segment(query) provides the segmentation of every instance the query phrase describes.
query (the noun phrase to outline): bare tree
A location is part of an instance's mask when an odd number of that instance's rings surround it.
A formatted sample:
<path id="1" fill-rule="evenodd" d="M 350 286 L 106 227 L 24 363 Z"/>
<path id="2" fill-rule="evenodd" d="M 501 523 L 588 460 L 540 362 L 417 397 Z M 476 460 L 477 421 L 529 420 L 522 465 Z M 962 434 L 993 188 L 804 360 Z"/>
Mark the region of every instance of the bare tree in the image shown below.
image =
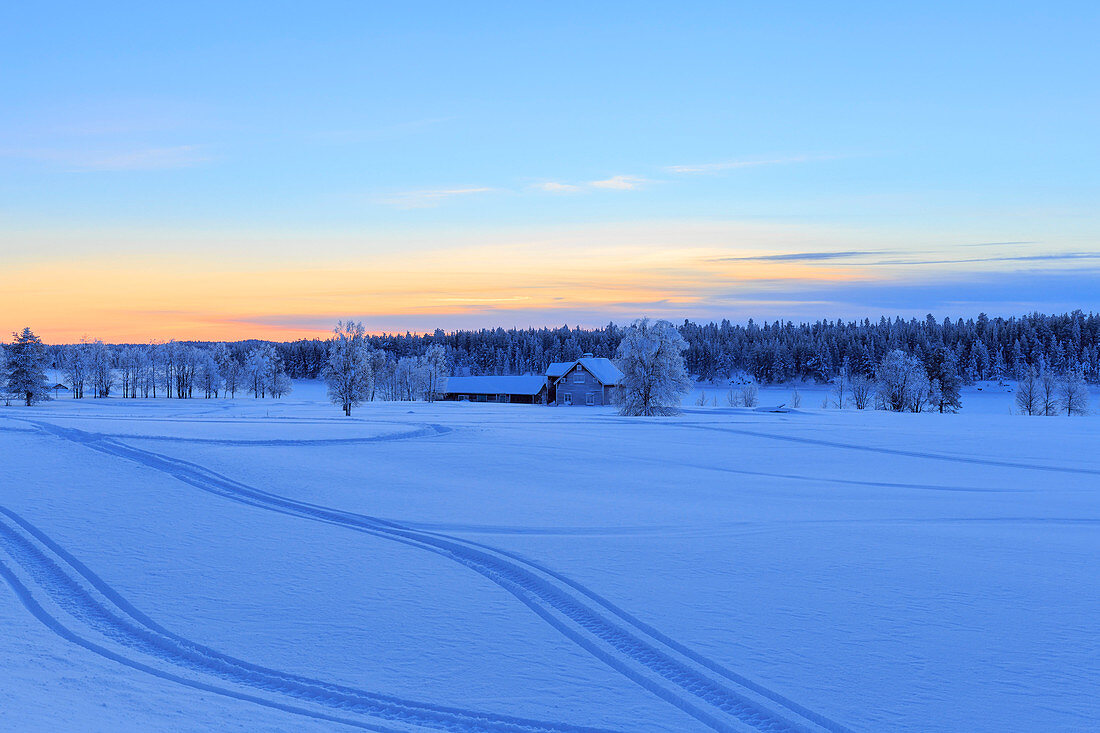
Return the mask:
<path id="1" fill-rule="evenodd" d="M 1041 408 L 1039 379 L 1034 370 L 1030 367 L 1026 374 L 1022 376 L 1018 383 L 1015 399 L 1019 411 L 1027 415 L 1043 414 Z"/>
<path id="2" fill-rule="evenodd" d="M 862 375 L 858 375 L 852 379 L 851 386 L 851 390 L 853 402 L 858 410 L 865 410 L 869 404 L 874 391 L 874 383 L 868 378 Z"/>
<path id="3" fill-rule="evenodd" d="M 834 397 L 834 403 L 837 409 L 844 409 L 845 405 L 846 395 L 850 388 L 851 380 L 849 364 L 846 357 L 841 368 L 834 380 L 832 390 Z"/>
<path id="4" fill-rule="evenodd" d="M 1058 396 L 1059 379 L 1049 370 L 1043 370 L 1039 377 L 1038 391 L 1040 414 L 1047 416 L 1057 415 L 1059 411 Z"/>
<path id="5" fill-rule="evenodd" d="M 1057 389 L 1060 406 L 1067 416 L 1088 414 L 1088 390 L 1083 378 L 1079 371 L 1073 370 L 1064 375 L 1059 381 Z"/>

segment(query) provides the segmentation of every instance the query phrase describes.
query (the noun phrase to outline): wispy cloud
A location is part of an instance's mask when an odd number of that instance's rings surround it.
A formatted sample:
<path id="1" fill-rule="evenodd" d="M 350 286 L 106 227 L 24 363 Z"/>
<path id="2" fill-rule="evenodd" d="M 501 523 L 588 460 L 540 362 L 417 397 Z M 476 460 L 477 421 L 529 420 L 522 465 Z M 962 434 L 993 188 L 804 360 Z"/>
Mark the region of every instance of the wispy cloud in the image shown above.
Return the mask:
<path id="1" fill-rule="evenodd" d="M 425 208 L 434 207 L 449 199 L 491 192 L 497 189 L 489 187 L 461 187 L 461 188 L 418 190 L 398 193 L 378 199 L 379 203 L 404 209 Z"/>
<path id="2" fill-rule="evenodd" d="M 610 190 L 621 191 L 636 190 L 655 181 L 638 176 L 630 175 L 616 175 L 608 178 L 574 183 L 555 181 L 540 182 L 532 185 L 534 189 L 548 193 L 561 194 L 569 194 L 597 190 Z"/>
<path id="3" fill-rule="evenodd" d="M 667 166 L 664 170 L 679 174 L 708 174 L 737 169 L 777 165 L 782 165 L 829 160 L 835 159 L 840 156 L 793 156 L 783 158 L 761 159 L 740 160 L 698 164 L 678 165 Z"/>
<path id="4" fill-rule="evenodd" d="M 624 175 L 617 175 L 606 179 L 592 181 L 587 184 L 595 188 L 617 190 L 635 190 L 646 184 L 652 182 L 647 179 L 636 176 Z"/>
<path id="5" fill-rule="evenodd" d="M 1028 245 L 1041 244 L 1041 241 L 1004 241 L 1000 242 L 985 242 L 961 244 L 955 246 L 966 247 L 996 247 L 1022 245 Z"/>
<path id="6" fill-rule="evenodd" d="M 992 262 L 1035 262 L 1089 260 L 1100 259 L 1100 252 L 1071 252 L 1067 253 L 1057 253 L 1009 256 L 1001 256 L 955 259 L 898 260 L 882 260 L 871 264 L 892 266 L 897 265 L 933 265 L 956 264 L 968 264 Z"/>
<path id="7" fill-rule="evenodd" d="M 541 182 L 533 185 L 533 188 L 550 193 L 575 193 L 583 189 L 580 185 L 564 183 L 551 181 L 549 182 Z"/>
<path id="8" fill-rule="evenodd" d="M 180 145 L 165 147 L 150 147 L 131 149 L 97 150 L 36 148 L 18 149 L 0 149 L 0 157 L 19 158 L 53 163 L 73 171 L 138 171 L 174 169 L 192 167 L 211 159 L 203 145 Z"/>
<path id="9" fill-rule="evenodd" d="M 782 262 L 809 261 L 818 261 L 855 258 L 873 255 L 892 254 L 892 252 L 877 250 L 866 250 L 862 251 L 811 252 L 748 256 L 742 256 L 715 258 L 711 261 L 722 261 L 726 262 L 735 261 L 759 261 Z"/>

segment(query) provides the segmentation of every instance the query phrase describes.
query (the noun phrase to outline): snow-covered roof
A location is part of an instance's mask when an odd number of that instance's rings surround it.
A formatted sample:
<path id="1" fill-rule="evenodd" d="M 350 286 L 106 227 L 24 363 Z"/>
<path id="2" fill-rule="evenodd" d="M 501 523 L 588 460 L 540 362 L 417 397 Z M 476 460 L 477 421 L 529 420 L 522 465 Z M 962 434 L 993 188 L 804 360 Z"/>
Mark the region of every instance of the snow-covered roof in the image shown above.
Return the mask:
<path id="1" fill-rule="evenodd" d="M 495 376 L 451 377 L 447 379 L 445 393 L 458 394 L 501 394 L 524 395 L 537 395 L 547 384 L 546 377 L 539 375 L 529 375 L 525 376 Z"/>
<path id="2" fill-rule="evenodd" d="M 598 381 L 605 385 L 616 386 L 624 374 L 608 358 L 584 357 L 575 361 L 551 363 L 547 369 L 547 376 L 553 379 L 559 379 L 565 375 L 578 363 L 595 376 Z"/>
<path id="3" fill-rule="evenodd" d="M 546 371 L 546 376 L 550 378 L 559 378 L 568 372 L 570 368 L 576 364 L 576 361 L 570 361 L 568 362 L 556 362 L 549 365 Z"/>

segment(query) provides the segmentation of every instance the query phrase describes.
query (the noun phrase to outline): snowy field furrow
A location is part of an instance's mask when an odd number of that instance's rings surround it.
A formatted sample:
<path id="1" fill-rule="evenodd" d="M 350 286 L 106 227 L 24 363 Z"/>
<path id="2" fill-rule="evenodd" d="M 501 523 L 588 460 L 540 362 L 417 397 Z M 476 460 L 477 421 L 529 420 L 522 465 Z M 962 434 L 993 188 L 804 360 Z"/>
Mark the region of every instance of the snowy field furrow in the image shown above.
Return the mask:
<path id="1" fill-rule="evenodd" d="M 278 401 L 63 401 L 0 413 L 0 563 L 12 593 L 0 593 L 0 617 L 12 632 L 0 639 L 0 656 L 13 681 L 1 694 L 6 718 L 22 729 L 44 728 L 50 719 L 34 702 L 49 693 L 63 727 L 112 730 L 132 728 L 287 730 L 369 726 L 387 730 L 1089 730 L 1100 720 L 1097 612 L 1100 583 L 1093 569 L 1100 547 L 1099 418 L 1022 418 L 987 409 L 942 416 L 809 409 L 783 414 L 695 406 L 676 418 L 626 420 L 605 409 L 378 402 L 344 419 L 303 382 L 291 398 Z"/>

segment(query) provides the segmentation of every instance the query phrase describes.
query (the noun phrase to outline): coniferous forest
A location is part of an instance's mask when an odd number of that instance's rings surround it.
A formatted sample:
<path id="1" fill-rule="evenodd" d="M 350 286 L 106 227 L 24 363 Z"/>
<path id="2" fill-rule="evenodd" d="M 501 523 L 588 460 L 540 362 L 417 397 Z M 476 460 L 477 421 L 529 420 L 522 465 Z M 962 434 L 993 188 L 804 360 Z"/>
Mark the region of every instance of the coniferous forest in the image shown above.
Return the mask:
<path id="1" fill-rule="evenodd" d="M 1100 383 L 1100 315 L 1075 311 L 1071 314 L 989 318 L 984 313 L 973 319 L 888 319 L 853 321 L 823 320 L 812 323 L 771 322 L 736 325 L 727 320 L 702 324 L 684 320 L 677 328 L 689 346 L 684 356 L 689 372 L 699 380 L 716 382 L 748 375 L 761 384 L 806 380 L 829 382 L 847 366 L 851 374 L 871 376 L 887 354 L 898 349 L 921 360 L 930 370 L 946 359 L 962 382 L 1021 377 L 1029 371 L 1075 372 L 1091 383 Z M 388 334 L 367 336 L 369 346 L 396 368 L 401 360 L 423 355 L 431 345 L 445 346 L 453 374 L 484 375 L 542 373 L 550 362 L 574 359 L 586 353 L 613 358 L 625 327 L 611 323 L 601 328 L 587 329 L 578 327 L 436 331 L 431 334 Z M 328 339 L 305 339 L 290 342 L 242 341 L 223 345 L 203 342 L 108 346 L 101 358 L 114 362 L 139 350 L 187 348 L 218 353 L 218 360 L 232 359 L 244 367 L 260 353 L 273 371 L 295 378 L 320 378 L 327 358 Z M 47 347 L 52 367 L 62 369 L 72 345 Z"/>

